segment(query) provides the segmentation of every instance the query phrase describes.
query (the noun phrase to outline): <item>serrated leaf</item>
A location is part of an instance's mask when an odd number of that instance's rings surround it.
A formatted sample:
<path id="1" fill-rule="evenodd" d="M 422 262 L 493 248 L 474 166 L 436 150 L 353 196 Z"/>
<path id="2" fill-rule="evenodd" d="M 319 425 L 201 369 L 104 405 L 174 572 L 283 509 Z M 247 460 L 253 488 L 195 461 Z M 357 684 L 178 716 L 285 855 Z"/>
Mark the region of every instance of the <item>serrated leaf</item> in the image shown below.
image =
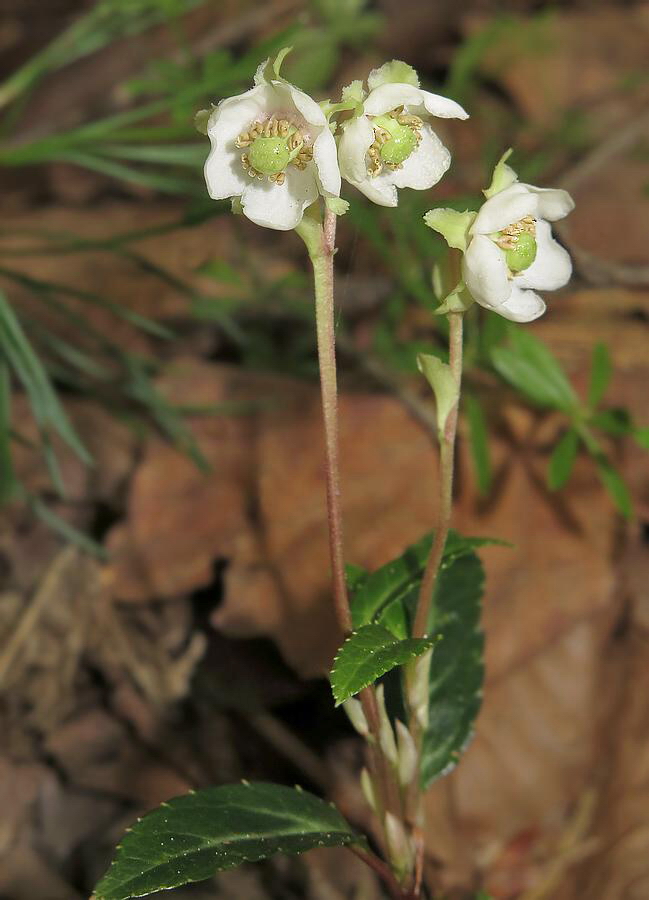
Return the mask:
<path id="1" fill-rule="evenodd" d="M 372 622 L 378 622 L 386 626 L 399 638 L 409 637 L 410 615 L 415 603 L 424 569 L 431 547 L 433 534 L 428 534 L 405 550 L 401 555 L 367 576 L 352 598 L 351 607 L 353 628 L 358 629 Z M 441 569 L 445 570 L 455 562 L 480 547 L 489 545 L 508 546 L 506 542 L 495 539 L 479 537 L 465 537 L 452 530 L 446 541 Z"/>
<path id="2" fill-rule="evenodd" d="M 492 474 L 487 425 L 483 407 L 476 394 L 466 393 L 464 397 L 465 409 L 469 427 L 470 449 L 479 492 L 483 495 L 487 495 L 491 487 Z"/>
<path id="3" fill-rule="evenodd" d="M 356 593 L 366 581 L 369 573 L 361 566 L 350 564 L 345 565 L 345 577 L 348 591 L 352 595 Z"/>
<path id="4" fill-rule="evenodd" d="M 263 859 L 276 853 L 297 854 L 318 847 L 344 846 L 363 842 L 335 808 L 312 794 L 296 789 L 265 783 L 251 783 L 208 788 L 170 801 L 137 822 L 125 836 L 109 870 L 96 887 L 95 900 L 126 900 L 208 878 L 216 872 Z"/>
<path id="5" fill-rule="evenodd" d="M 475 720 L 481 705 L 484 674 L 483 652 L 484 638 L 480 627 L 481 601 L 484 585 L 484 572 L 478 556 L 472 551 L 455 559 L 439 573 L 437 582 L 430 625 L 430 633 L 440 638 L 431 661 L 429 688 L 429 721 L 423 736 L 421 775 L 422 786 L 425 790 L 434 780 L 452 770 L 472 737 Z"/>
<path id="6" fill-rule="evenodd" d="M 592 358 L 590 379 L 588 393 L 588 402 L 590 407 L 594 409 L 599 405 L 605 393 L 611 378 L 612 368 L 609 352 L 605 344 L 599 343 L 594 347 Z"/>
<path id="7" fill-rule="evenodd" d="M 332 689 L 337 706 L 373 683 L 384 674 L 429 650 L 435 642 L 427 638 L 416 638 L 399 639 L 390 631 L 380 624 L 369 624 L 352 633 L 342 646 L 335 660 L 331 676 Z"/>
<path id="8" fill-rule="evenodd" d="M 569 413 L 578 408 L 578 398 L 559 363 L 546 345 L 519 327 L 513 326 L 509 329 L 510 347 L 495 346 L 491 350 L 491 356 L 494 367 L 501 377 L 537 405 L 561 410 Z"/>
<path id="9" fill-rule="evenodd" d="M 571 474 L 577 455 L 579 444 L 579 435 L 575 429 L 571 427 L 561 438 L 553 450 L 549 461 L 547 482 L 550 490 L 557 490 L 565 485 Z"/>

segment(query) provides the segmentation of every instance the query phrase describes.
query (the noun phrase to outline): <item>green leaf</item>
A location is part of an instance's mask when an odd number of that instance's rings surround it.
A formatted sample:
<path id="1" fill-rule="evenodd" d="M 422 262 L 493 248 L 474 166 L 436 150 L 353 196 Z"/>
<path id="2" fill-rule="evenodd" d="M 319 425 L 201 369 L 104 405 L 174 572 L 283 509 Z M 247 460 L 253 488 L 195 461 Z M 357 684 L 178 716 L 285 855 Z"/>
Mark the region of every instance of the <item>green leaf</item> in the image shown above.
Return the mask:
<path id="1" fill-rule="evenodd" d="M 591 373 L 588 394 L 588 402 L 590 407 L 594 409 L 599 405 L 605 393 L 611 378 L 612 368 L 609 352 L 605 344 L 600 343 L 595 346 L 593 351 L 591 367 Z"/>
<path id="2" fill-rule="evenodd" d="M 438 432 L 440 436 L 444 430 L 446 422 L 450 413 L 458 401 L 459 395 L 459 388 L 450 366 L 432 354 L 419 354 L 416 359 L 419 370 L 427 380 L 435 395 Z"/>
<path id="3" fill-rule="evenodd" d="M 345 846 L 362 842 L 335 808 L 309 793 L 296 789 L 265 783 L 246 783 L 205 789 L 170 801 L 138 821 L 125 835 L 110 869 L 95 888 L 95 900 L 125 900 L 209 878 L 216 872 L 263 859 L 277 853 L 298 854 L 316 847 Z"/>
<path id="4" fill-rule="evenodd" d="M 468 393 L 464 395 L 465 409 L 469 426 L 470 448 L 479 492 L 483 495 L 488 494 L 491 488 L 492 474 L 487 425 L 483 407 L 481 401 L 475 394 Z"/>
<path id="5" fill-rule="evenodd" d="M 11 389 L 9 368 L 5 360 L 0 357 L 0 504 L 4 504 L 13 497 L 16 487 L 16 479 L 12 460 L 10 436 L 11 426 Z"/>
<path id="6" fill-rule="evenodd" d="M 452 770 L 472 737 L 474 724 L 481 705 L 484 674 L 483 652 L 484 638 L 480 627 L 481 601 L 484 585 L 483 567 L 477 555 L 472 551 L 454 559 L 451 563 L 442 569 L 438 577 L 429 629 L 430 633 L 440 638 L 431 660 L 429 688 L 429 717 L 423 739 L 421 777 L 423 790 L 427 788 L 434 780 Z"/>
<path id="7" fill-rule="evenodd" d="M 410 632 L 410 615 L 416 601 L 420 583 L 432 543 L 432 534 L 428 534 L 416 543 L 410 546 L 398 557 L 367 576 L 352 598 L 351 607 L 353 628 L 358 629 L 372 622 L 379 622 L 387 627 L 399 638 L 407 638 Z M 445 570 L 459 560 L 471 554 L 473 550 L 482 546 L 493 545 L 508 546 L 505 542 L 487 538 L 462 536 L 451 530 L 446 542 L 441 569 Z"/>
<path id="8" fill-rule="evenodd" d="M 331 676 L 332 689 L 337 706 L 359 692 L 389 671 L 430 649 L 435 642 L 429 639 L 399 639 L 382 625 L 371 623 L 352 633 L 342 646 L 335 660 Z"/>
<path id="9" fill-rule="evenodd" d="M 491 356 L 494 367 L 501 377 L 537 405 L 561 410 L 570 413 L 578 408 L 578 398 L 559 363 L 546 345 L 526 331 L 513 325 L 509 329 L 510 347 L 492 347 Z"/>
<path id="10" fill-rule="evenodd" d="M 589 424 L 602 430 L 615 437 L 621 437 L 633 433 L 633 422 L 628 410 L 621 408 L 611 408 L 602 410 L 590 417 Z"/>
<path id="11" fill-rule="evenodd" d="M 649 426 L 644 426 L 642 427 L 636 427 L 633 432 L 633 436 L 638 445 L 644 449 L 649 450 Z"/>
<path id="12" fill-rule="evenodd" d="M 70 423 L 49 380 L 47 373 L 26 337 L 18 320 L 4 294 L 0 291 L 0 346 L 13 370 L 23 385 L 29 397 L 35 419 L 41 429 L 53 428 L 86 465 L 92 462 L 91 458 Z"/>
<path id="13" fill-rule="evenodd" d="M 595 459 L 600 478 L 610 495 L 619 511 L 627 518 L 630 518 L 633 512 L 633 505 L 629 491 L 621 475 L 603 455 Z"/>
<path id="14" fill-rule="evenodd" d="M 431 228 L 443 236 L 449 247 L 465 252 L 467 247 L 467 233 L 476 217 L 476 213 L 472 211 L 459 212 L 450 208 L 438 208 L 428 211 L 424 216 L 424 222 Z"/>
<path id="15" fill-rule="evenodd" d="M 345 567 L 345 574 L 347 587 L 350 594 L 355 594 L 365 582 L 368 577 L 368 573 L 363 567 L 352 564 L 347 564 Z"/>
<path id="16" fill-rule="evenodd" d="M 552 452 L 549 463 L 547 480 L 549 488 L 554 491 L 564 486 L 570 476 L 577 456 L 579 444 L 579 434 L 574 428 L 570 428 L 559 441 Z"/>

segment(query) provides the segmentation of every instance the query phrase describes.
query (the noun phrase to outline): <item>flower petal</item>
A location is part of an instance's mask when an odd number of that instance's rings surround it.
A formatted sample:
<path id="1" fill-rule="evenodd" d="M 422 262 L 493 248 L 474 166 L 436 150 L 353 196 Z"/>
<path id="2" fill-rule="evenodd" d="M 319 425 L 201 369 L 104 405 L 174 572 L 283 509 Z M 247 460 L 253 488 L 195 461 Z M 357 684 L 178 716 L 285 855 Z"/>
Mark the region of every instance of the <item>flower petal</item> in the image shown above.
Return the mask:
<path id="1" fill-rule="evenodd" d="M 374 130 L 367 116 L 359 116 L 351 121 L 346 125 L 340 138 L 338 155 L 341 174 L 345 179 L 354 183 L 366 180 L 368 175 L 366 155 L 374 139 Z"/>
<path id="2" fill-rule="evenodd" d="M 291 166 L 287 171 L 284 185 L 278 185 L 266 179 L 262 181 L 258 179 L 250 180 L 242 194 L 241 201 L 244 214 L 256 224 L 278 230 L 289 230 L 294 228 L 301 220 L 305 208 L 316 200 L 318 193 L 314 167 L 311 163 L 304 171 Z"/>
<path id="3" fill-rule="evenodd" d="M 305 121 L 312 125 L 323 127 L 327 127 L 327 120 L 325 115 L 318 103 L 305 93 L 287 82 L 272 81 L 272 86 L 279 96 L 286 99 L 290 104 L 296 108 Z"/>
<path id="4" fill-rule="evenodd" d="M 442 118 L 456 118 L 464 120 L 469 118 L 469 114 L 465 111 L 461 105 L 451 99 L 423 90 L 420 91 L 426 111 L 431 115 Z"/>
<path id="5" fill-rule="evenodd" d="M 524 289 L 529 288 L 541 290 L 555 290 L 565 285 L 570 279 L 572 272 L 572 262 L 568 253 L 552 236 L 551 225 L 542 219 L 538 219 L 536 227 L 537 255 L 531 266 L 514 277 L 515 284 Z"/>
<path id="6" fill-rule="evenodd" d="M 538 212 L 540 217 L 549 221 L 556 221 L 566 216 L 574 209 L 575 205 L 574 201 L 571 196 L 567 191 L 560 189 L 539 188 L 531 185 L 523 185 L 538 196 Z"/>
<path id="7" fill-rule="evenodd" d="M 211 140 L 222 146 L 233 141 L 255 121 L 266 117 L 268 104 L 273 101 L 273 89 L 267 85 L 259 85 L 242 94 L 223 100 L 218 105 L 209 118 L 207 130 Z"/>
<path id="8" fill-rule="evenodd" d="M 517 183 L 494 195 L 483 204 L 470 231 L 474 234 L 492 234 L 518 221 L 526 215 L 537 215 L 538 199 L 536 194 L 529 191 L 525 185 Z"/>
<path id="9" fill-rule="evenodd" d="M 314 160 L 317 171 L 319 182 L 322 188 L 323 192 L 335 196 L 339 196 L 341 188 L 341 175 L 338 163 L 338 152 L 335 139 L 328 126 L 327 125 L 317 137 L 313 146 Z"/>
<path id="10" fill-rule="evenodd" d="M 375 88 L 365 100 L 364 109 L 366 115 L 374 116 L 381 115 L 401 106 L 416 107 L 424 108 L 423 91 L 411 85 L 400 83 L 388 83 Z"/>
<path id="11" fill-rule="evenodd" d="M 508 276 L 508 271 L 504 255 L 498 246 L 489 238 L 483 235 L 475 235 L 470 242 L 463 259 L 463 277 L 466 285 L 473 298 L 480 304 L 490 309 L 499 309 L 512 293 L 512 283 Z"/>
<path id="12" fill-rule="evenodd" d="M 510 297 L 500 306 L 494 311 L 511 321 L 522 323 L 531 322 L 543 315 L 546 309 L 546 304 L 534 291 L 522 289 L 514 284 Z"/>
<path id="13" fill-rule="evenodd" d="M 215 200 L 220 200 L 235 196 L 239 196 L 250 182 L 250 177 L 244 172 L 240 158 L 242 152 L 223 147 L 214 143 L 204 165 L 204 175 L 209 196 Z"/>
<path id="14" fill-rule="evenodd" d="M 449 168 L 451 160 L 451 154 L 443 144 L 429 125 L 425 123 L 421 131 L 422 140 L 418 146 L 404 162 L 401 168 L 395 170 L 392 174 L 392 181 L 399 188 L 407 187 L 422 190 L 429 189 L 438 182 Z"/>
<path id="15" fill-rule="evenodd" d="M 398 204 L 398 195 L 396 186 L 394 185 L 392 172 L 384 172 L 377 176 L 372 178 L 367 178 L 359 182 L 348 179 L 350 183 L 376 204 L 388 207 L 396 207 Z"/>

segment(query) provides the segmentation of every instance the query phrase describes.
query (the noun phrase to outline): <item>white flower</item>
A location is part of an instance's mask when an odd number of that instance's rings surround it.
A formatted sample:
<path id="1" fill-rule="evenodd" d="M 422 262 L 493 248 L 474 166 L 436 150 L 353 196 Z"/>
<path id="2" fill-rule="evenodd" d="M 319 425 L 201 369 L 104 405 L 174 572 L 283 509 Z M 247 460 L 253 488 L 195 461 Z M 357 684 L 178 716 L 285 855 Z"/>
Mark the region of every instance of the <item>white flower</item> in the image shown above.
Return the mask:
<path id="1" fill-rule="evenodd" d="M 340 170 L 343 177 L 377 204 L 394 207 L 398 202 L 397 189 L 407 187 L 422 190 L 428 189 L 439 181 L 450 166 L 450 154 L 427 121 L 431 117 L 467 119 L 468 115 L 462 107 L 454 101 L 421 89 L 416 73 L 404 63 L 393 61 L 370 73 L 368 78 L 369 94 L 358 106 L 355 117 L 345 124 L 339 147 Z"/>
<path id="2" fill-rule="evenodd" d="M 542 315 L 547 307 L 535 290 L 555 290 L 566 284 L 571 276 L 572 266 L 569 254 L 552 236 L 550 222 L 563 218 L 574 208 L 574 203 L 567 191 L 541 188 L 517 182 L 515 173 L 503 161 L 497 166 L 491 188 L 486 193 L 488 198 L 478 212 L 468 230 L 466 251 L 463 258 L 463 280 L 473 299 L 483 306 L 515 322 L 530 322 Z M 507 186 L 499 190 L 501 183 Z"/>
<path id="3" fill-rule="evenodd" d="M 211 150 L 205 164 L 204 172 L 209 195 L 216 200 L 240 196 L 243 213 L 256 224 L 280 230 L 291 230 L 300 223 L 305 209 L 320 196 L 339 197 L 341 184 L 335 141 L 324 112 L 312 98 L 279 77 L 268 80 L 265 73 L 277 74 L 277 66 L 271 68 L 268 62 L 259 67 L 253 88 L 242 94 L 221 101 L 209 116 L 207 132 L 211 142 Z"/>

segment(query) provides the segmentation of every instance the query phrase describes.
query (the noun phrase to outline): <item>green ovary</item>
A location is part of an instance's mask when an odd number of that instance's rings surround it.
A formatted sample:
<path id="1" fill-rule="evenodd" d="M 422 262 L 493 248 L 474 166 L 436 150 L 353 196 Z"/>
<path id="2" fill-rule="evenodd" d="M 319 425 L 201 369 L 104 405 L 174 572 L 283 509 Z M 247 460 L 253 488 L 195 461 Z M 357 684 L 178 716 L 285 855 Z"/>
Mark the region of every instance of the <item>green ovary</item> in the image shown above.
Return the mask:
<path id="1" fill-rule="evenodd" d="M 250 146 L 248 150 L 248 158 L 251 166 L 258 172 L 264 175 L 275 175 L 284 171 L 291 160 L 291 156 L 286 137 L 257 137 Z"/>
<path id="2" fill-rule="evenodd" d="M 380 116 L 375 119 L 375 123 L 390 134 L 390 139 L 380 145 L 380 156 L 382 161 L 387 164 L 396 166 L 402 164 L 411 154 L 417 146 L 417 135 L 412 127 L 398 123 L 392 116 Z"/>
<path id="3" fill-rule="evenodd" d="M 508 267 L 512 273 L 518 273 L 523 271 L 530 267 L 536 258 L 537 252 L 537 243 L 535 237 L 531 234 L 526 232 L 520 233 L 514 247 L 505 251 L 505 256 Z"/>

